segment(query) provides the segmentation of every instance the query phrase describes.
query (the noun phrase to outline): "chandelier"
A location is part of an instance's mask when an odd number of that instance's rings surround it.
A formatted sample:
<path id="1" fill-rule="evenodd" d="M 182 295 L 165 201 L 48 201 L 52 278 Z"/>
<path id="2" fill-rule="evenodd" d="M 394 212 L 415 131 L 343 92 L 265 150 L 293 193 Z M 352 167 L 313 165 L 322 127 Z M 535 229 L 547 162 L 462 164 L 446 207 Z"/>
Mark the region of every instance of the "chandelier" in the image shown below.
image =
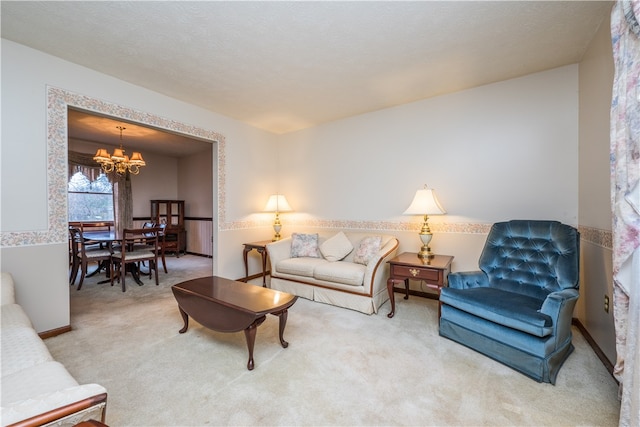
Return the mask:
<path id="1" fill-rule="evenodd" d="M 109 155 L 108 151 L 103 148 L 98 149 L 93 159 L 100 164 L 105 173 L 109 173 L 115 171 L 117 174 L 124 175 L 127 171 L 136 176 L 140 170 L 139 168 L 147 165 L 140 152 L 133 152 L 131 158 L 125 154 L 122 143 L 122 132 L 127 128 L 120 126 L 115 127 L 120 130 L 120 147 L 115 149 L 113 155 Z"/>

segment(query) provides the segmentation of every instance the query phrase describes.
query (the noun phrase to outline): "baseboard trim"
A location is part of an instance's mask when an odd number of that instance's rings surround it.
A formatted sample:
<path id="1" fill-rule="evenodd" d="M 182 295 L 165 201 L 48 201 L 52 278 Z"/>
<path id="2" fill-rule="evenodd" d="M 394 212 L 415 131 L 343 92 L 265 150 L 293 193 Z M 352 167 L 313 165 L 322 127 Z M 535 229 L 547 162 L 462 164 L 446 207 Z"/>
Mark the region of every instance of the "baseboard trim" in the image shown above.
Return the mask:
<path id="1" fill-rule="evenodd" d="M 204 257 L 212 259 L 213 258 L 212 255 L 203 254 L 187 251 L 184 253 L 187 254 L 197 256 Z"/>
<path id="2" fill-rule="evenodd" d="M 576 318 L 572 318 L 572 324 L 578 328 L 582 334 L 597 356 L 611 375 L 615 380 L 615 376 L 613 374 L 614 366 L 608 359 L 605 354 L 595 341 L 591 336 L 580 320 Z"/>
<path id="3" fill-rule="evenodd" d="M 39 337 L 44 340 L 44 339 L 53 337 L 68 332 L 70 332 L 72 329 L 70 325 L 69 325 L 62 327 L 42 332 L 38 333 Z"/>

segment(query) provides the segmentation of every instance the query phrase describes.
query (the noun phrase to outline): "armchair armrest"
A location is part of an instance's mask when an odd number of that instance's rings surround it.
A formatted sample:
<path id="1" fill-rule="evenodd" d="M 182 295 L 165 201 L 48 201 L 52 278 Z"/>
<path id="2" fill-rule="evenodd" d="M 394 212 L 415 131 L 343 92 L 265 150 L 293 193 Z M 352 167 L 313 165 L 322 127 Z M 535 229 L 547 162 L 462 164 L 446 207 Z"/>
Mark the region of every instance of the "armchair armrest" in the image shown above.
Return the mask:
<path id="1" fill-rule="evenodd" d="M 559 313 L 564 309 L 566 305 L 573 301 L 577 300 L 579 293 L 577 289 L 566 289 L 559 291 L 550 293 L 546 298 L 542 305 L 540 312 L 549 316 L 555 321 Z"/>
<path id="2" fill-rule="evenodd" d="M 554 333 L 557 345 L 561 345 L 566 339 L 570 339 L 571 335 L 570 331 L 573 312 L 576 302 L 579 296 L 578 290 L 574 289 L 566 289 L 559 291 L 550 293 L 546 298 L 540 309 L 540 313 L 545 314 L 551 317 L 553 323 Z"/>
<path id="3" fill-rule="evenodd" d="M 472 271 L 470 272 L 462 272 L 450 273 L 448 276 L 448 286 L 451 288 L 462 289 L 466 289 L 480 287 L 485 287 L 489 286 L 488 276 L 482 271 Z"/>

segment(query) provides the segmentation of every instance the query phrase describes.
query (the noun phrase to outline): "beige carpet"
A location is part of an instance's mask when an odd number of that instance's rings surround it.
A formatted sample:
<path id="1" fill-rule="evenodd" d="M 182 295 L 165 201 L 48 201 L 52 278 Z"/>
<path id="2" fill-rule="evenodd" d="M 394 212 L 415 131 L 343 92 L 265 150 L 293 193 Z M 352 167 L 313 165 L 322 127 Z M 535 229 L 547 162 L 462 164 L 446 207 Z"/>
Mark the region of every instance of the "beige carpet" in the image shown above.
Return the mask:
<path id="1" fill-rule="evenodd" d="M 112 426 L 297 425 L 386 425 L 617 426 L 619 407 L 616 384 L 578 330 L 574 329 L 575 350 L 560 371 L 556 386 L 538 383 L 469 349 L 438 336 L 436 301 L 415 297 L 406 301 L 398 296 L 396 316 L 388 320 L 389 304 L 384 304 L 379 315 L 369 315 L 299 299 L 291 309 L 285 335 L 290 347 L 284 350 L 278 343 L 278 319 L 271 316 L 258 328 L 254 355 L 256 366 L 253 372 L 246 369 L 247 351 L 244 333 L 224 334 L 208 330 L 193 321 L 185 335 L 177 332 L 184 325 L 169 286 L 189 278 L 210 275 L 211 261 L 205 258 L 189 256 L 168 259 L 169 275 L 162 274 L 159 288 L 146 278 L 144 287 L 129 281 L 127 293 L 122 293 L 118 286 L 96 285 L 97 278 L 86 281 L 81 291 L 71 290 L 72 332 L 45 340 L 51 352 L 81 382 L 98 382 L 108 389 L 107 423 Z"/>

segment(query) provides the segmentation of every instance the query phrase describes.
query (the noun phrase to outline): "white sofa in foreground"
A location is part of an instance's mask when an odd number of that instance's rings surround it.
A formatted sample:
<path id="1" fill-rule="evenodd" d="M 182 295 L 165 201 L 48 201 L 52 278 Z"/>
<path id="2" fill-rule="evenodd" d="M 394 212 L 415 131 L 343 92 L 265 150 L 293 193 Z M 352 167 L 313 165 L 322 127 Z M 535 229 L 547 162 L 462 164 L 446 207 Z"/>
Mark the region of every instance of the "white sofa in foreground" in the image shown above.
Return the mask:
<path id="1" fill-rule="evenodd" d="M 46 346 L 33 327 L 30 320 L 20 305 L 16 304 L 14 282 L 12 276 L 4 271 L 0 276 L 1 300 L 1 395 L 0 422 L 2 426 L 38 426 L 42 425 L 73 426 L 82 421 L 93 420 L 104 422 L 107 396 L 106 389 L 96 384 L 79 385 L 61 363 L 54 361 Z"/>
<path id="2" fill-rule="evenodd" d="M 395 257 L 399 241 L 393 236 L 389 235 L 361 232 L 335 232 L 305 234 L 293 233 L 291 237 L 266 245 L 271 267 L 270 287 L 308 299 L 355 310 L 368 314 L 377 313 L 378 308 L 389 298 L 386 285 L 389 267 L 387 261 Z"/>

